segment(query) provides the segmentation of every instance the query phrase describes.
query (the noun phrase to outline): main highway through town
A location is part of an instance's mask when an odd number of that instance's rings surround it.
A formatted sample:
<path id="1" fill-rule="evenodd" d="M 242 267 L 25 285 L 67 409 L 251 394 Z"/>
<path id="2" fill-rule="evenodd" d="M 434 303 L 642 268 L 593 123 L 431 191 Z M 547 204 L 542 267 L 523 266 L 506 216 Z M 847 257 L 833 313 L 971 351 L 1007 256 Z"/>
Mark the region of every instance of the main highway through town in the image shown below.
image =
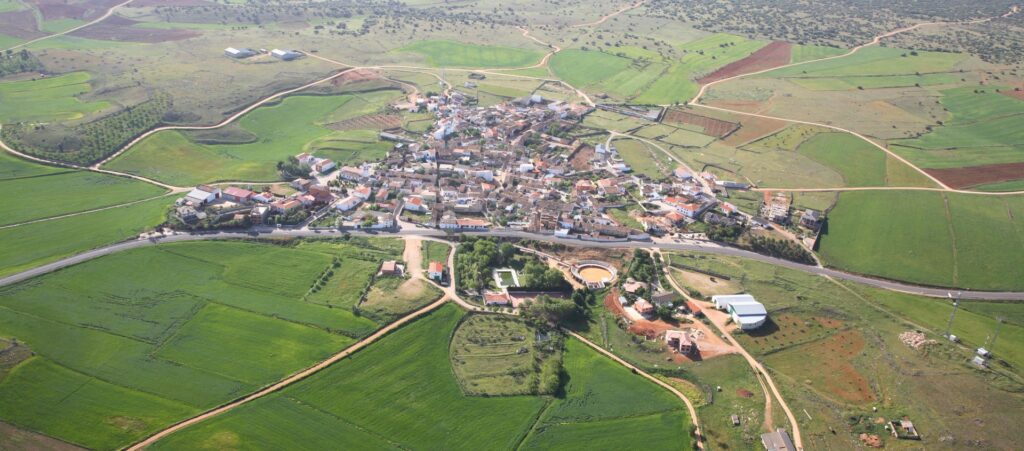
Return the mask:
<path id="1" fill-rule="evenodd" d="M 701 252 L 746 258 L 799 271 L 846 280 L 884 289 L 934 297 L 945 297 L 956 291 L 960 299 L 985 300 L 1024 300 L 1024 292 L 959 291 L 954 289 L 926 287 L 854 274 L 830 268 L 808 265 L 763 255 L 745 250 L 704 241 L 687 240 L 677 241 L 616 241 L 612 242 L 586 241 L 568 237 L 558 237 L 515 230 L 496 230 L 459 232 L 464 235 L 519 239 L 549 242 L 571 246 L 610 248 L 633 248 L 656 249 L 663 251 Z M 442 238 L 454 235 L 443 230 L 415 227 L 405 227 L 395 232 L 340 231 L 335 229 L 320 230 L 289 228 L 261 227 L 240 231 L 198 232 L 186 233 L 156 234 L 95 249 L 5 277 L 0 280 L 0 286 L 5 286 L 103 256 L 131 249 L 159 244 L 186 241 L 225 239 L 282 238 L 294 237 L 299 238 L 337 238 L 346 233 L 356 236 L 402 237 L 415 236 Z"/>

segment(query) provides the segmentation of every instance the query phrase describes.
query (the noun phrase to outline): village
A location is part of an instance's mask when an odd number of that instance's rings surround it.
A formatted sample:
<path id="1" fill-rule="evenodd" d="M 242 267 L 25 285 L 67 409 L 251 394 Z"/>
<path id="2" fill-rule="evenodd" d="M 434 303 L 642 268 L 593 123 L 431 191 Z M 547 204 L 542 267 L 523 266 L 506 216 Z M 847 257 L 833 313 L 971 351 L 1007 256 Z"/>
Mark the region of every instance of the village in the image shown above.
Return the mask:
<path id="1" fill-rule="evenodd" d="M 799 221 L 792 222 L 791 198 L 786 193 L 765 193 L 761 209 L 754 216 L 719 198 L 722 193 L 750 188 L 745 184 L 717 179 L 714 174 L 679 166 L 663 181 L 632 173 L 611 140 L 595 142 L 569 136 L 592 107 L 534 95 L 487 107 L 474 106 L 474 100 L 458 91 L 448 94 L 424 96 L 415 93 L 389 106 L 396 111 L 429 112 L 438 118 L 428 133 L 419 135 L 400 129 L 381 131 L 379 138 L 394 144 L 384 160 L 347 166 L 303 152 L 289 160 L 306 177 L 294 178 L 284 190 L 271 184 L 235 186 L 199 185 L 178 202 L 174 216 L 183 228 L 225 228 L 258 225 L 394 230 L 403 227 L 432 227 L 452 232 L 506 229 L 591 241 L 615 241 L 683 238 L 708 240 L 707 227 L 768 230 L 796 226 L 813 237 L 823 219 L 820 211 L 800 211 Z"/>

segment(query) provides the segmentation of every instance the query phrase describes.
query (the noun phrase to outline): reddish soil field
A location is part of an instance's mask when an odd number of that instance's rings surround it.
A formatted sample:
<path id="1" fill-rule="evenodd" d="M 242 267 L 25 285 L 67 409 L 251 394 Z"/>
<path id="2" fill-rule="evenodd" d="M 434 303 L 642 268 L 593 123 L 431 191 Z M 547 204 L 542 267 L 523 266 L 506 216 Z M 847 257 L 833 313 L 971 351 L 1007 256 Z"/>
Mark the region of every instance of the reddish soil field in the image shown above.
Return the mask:
<path id="1" fill-rule="evenodd" d="M 379 114 L 377 115 L 366 115 L 330 124 L 327 127 L 336 130 L 384 130 L 398 128 L 402 125 L 400 116 Z"/>
<path id="2" fill-rule="evenodd" d="M 672 109 L 668 111 L 663 118 L 663 122 L 683 124 L 691 124 L 702 128 L 704 134 L 715 137 L 720 138 L 726 137 L 740 127 L 740 124 L 691 113 L 686 111 Z"/>
<path id="3" fill-rule="evenodd" d="M 848 329 L 838 332 L 823 340 L 800 346 L 798 349 L 805 358 L 797 359 L 786 357 L 786 364 L 778 363 L 774 366 L 789 374 L 799 374 L 798 377 L 810 379 L 815 389 L 847 402 L 859 404 L 875 401 L 875 397 L 866 379 L 850 361 L 863 352 L 865 345 L 864 335 L 857 329 Z"/>
<path id="4" fill-rule="evenodd" d="M 134 7 L 166 6 L 199 6 L 214 5 L 215 3 L 204 0 L 135 0 L 127 6 Z"/>
<path id="5" fill-rule="evenodd" d="M 781 66 L 789 63 L 791 56 L 791 44 L 783 41 L 774 41 L 751 54 L 747 57 L 729 64 L 698 80 L 701 85 L 744 74 L 750 73 Z"/>
<path id="6" fill-rule="evenodd" d="M 787 126 L 787 122 L 776 120 L 751 117 L 742 117 L 740 124 L 740 128 L 730 135 L 723 139 L 723 143 L 734 146 L 738 146 L 777 132 Z"/>
<path id="7" fill-rule="evenodd" d="M 131 26 L 140 22 L 117 16 L 112 16 L 98 23 L 70 34 L 74 36 L 98 40 L 123 41 L 150 43 L 155 43 L 188 39 L 200 35 L 198 31 L 179 29 L 158 29 L 136 28 Z"/>
<path id="8" fill-rule="evenodd" d="M 1001 91 L 1002 94 L 1019 100 L 1024 100 L 1024 90 L 1019 91 L 1013 90 L 1009 91 Z"/>
<path id="9" fill-rule="evenodd" d="M 923 169 L 928 173 L 937 178 L 950 187 L 959 189 L 984 184 L 1024 179 L 1024 163 L 1008 163 L 958 168 L 932 169 Z"/>
<path id="10" fill-rule="evenodd" d="M 744 398 L 749 398 L 753 397 L 754 393 L 746 389 L 738 389 L 736 392 L 738 396 L 740 396 Z"/>
<path id="11" fill-rule="evenodd" d="M 331 81 L 332 85 L 337 86 L 371 80 L 381 78 L 377 73 L 367 70 L 358 69 L 349 71 L 336 78 Z"/>
<path id="12" fill-rule="evenodd" d="M 39 31 L 36 27 L 36 19 L 32 10 L 25 10 L 21 11 L 0 13 L 0 30 L 2 34 L 23 39 L 30 39 L 44 36 L 46 33 Z"/>
<path id="13" fill-rule="evenodd" d="M 594 156 L 596 151 L 594 147 L 589 145 L 585 145 L 569 156 L 569 163 L 572 168 L 578 171 L 584 171 L 591 168 L 590 161 Z"/>
<path id="14" fill-rule="evenodd" d="M 66 0 L 28 0 L 40 10 L 44 20 L 51 20 L 67 18 L 85 20 L 93 20 L 101 16 L 112 7 L 124 1 L 122 0 L 97 0 L 70 2 Z"/>

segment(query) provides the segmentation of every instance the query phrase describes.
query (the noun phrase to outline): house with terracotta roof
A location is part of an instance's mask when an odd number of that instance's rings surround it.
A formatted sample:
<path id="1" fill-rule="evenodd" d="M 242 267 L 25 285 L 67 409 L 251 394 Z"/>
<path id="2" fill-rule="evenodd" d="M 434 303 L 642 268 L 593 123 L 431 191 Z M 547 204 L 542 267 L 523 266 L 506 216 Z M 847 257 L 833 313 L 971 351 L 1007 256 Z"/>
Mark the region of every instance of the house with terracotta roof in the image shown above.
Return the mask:
<path id="1" fill-rule="evenodd" d="M 652 316 L 656 310 L 655 306 L 646 300 L 642 299 L 638 299 L 633 305 L 633 307 L 636 311 L 642 315 L 647 316 Z"/>
<path id="2" fill-rule="evenodd" d="M 428 278 L 432 280 L 439 281 L 443 280 L 445 268 L 441 262 L 437 261 L 431 261 L 428 266 L 427 274 Z"/>
<path id="3" fill-rule="evenodd" d="M 390 260 L 388 261 L 384 261 L 381 266 L 380 274 L 384 276 L 402 276 L 402 267 L 396 262 L 398 261 Z"/>
<path id="4" fill-rule="evenodd" d="M 254 194 L 252 191 L 241 188 L 235 187 L 227 187 L 223 192 L 223 197 L 234 202 L 242 203 L 246 203 L 251 202 Z"/>
<path id="5" fill-rule="evenodd" d="M 670 330 L 665 332 L 665 343 L 673 350 L 681 354 L 686 355 L 699 351 L 697 344 L 692 338 L 690 334 L 684 331 L 678 330 Z"/>

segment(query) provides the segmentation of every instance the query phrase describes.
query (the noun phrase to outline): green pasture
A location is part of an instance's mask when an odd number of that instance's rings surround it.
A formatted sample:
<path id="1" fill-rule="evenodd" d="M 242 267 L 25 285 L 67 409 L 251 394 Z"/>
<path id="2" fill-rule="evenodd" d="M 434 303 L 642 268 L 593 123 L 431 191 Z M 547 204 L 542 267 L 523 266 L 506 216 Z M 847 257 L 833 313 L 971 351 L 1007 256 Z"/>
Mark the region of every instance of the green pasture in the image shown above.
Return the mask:
<path id="1" fill-rule="evenodd" d="M 19 0 L 0 0 L 0 13 L 6 12 L 17 11 L 25 9 L 26 5 Z"/>
<path id="2" fill-rule="evenodd" d="M 582 89 L 610 78 L 628 68 L 633 63 L 630 59 L 592 50 L 568 49 L 554 55 L 549 62 L 549 67 L 558 78 L 578 88 Z"/>
<path id="3" fill-rule="evenodd" d="M 1024 287 L 1024 266 L 1017 263 L 1024 247 L 1024 223 L 1020 212 L 1024 211 L 1024 196 L 992 197 L 936 192 L 887 191 L 883 192 L 852 192 L 842 193 L 835 209 L 830 212 L 827 227 L 820 239 L 820 255 L 827 264 L 847 270 L 917 283 L 984 290 L 1018 290 Z"/>
<path id="4" fill-rule="evenodd" d="M 634 173 L 645 175 L 655 180 L 662 179 L 678 165 L 661 151 L 641 141 L 633 139 L 618 139 L 613 142 L 619 154 L 625 163 L 632 168 Z"/>
<path id="5" fill-rule="evenodd" d="M 0 275 L 8 275 L 63 258 L 77 253 L 129 239 L 164 222 L 166 218 L 165 213 L 174 200 L 168 196 L 137 204 L 65 218 L 0 229 L 0 271 Z"/>
<path id="6" fill-rule="evenodd" d="M 0 181 L 6 181 L 16 179 L 27 178 L 64 173 L 69 169 L 44 165 L 16 157 L 6 152 L 0 152 Z"/>
<path id="7" fill-rule="evenodd" d="M 744 58 L 768 43 L 764 41 L 747 39 L 742 37 L 723 33 L 719 33 L 681 45 L 679 49 L 686 54 L 672 65 L 638 97 L 632 100 L 636 103 L 649 104 L 667 104 L 688 101 L 698 92 L 699 86 L 695 80 L 711 73 L 721 67 Z"/>
<path id="8" fill-rule="evenodd" d="M 482 45 L 440 40 L 416 41 L 398 50 L 402 52 L 412 52 L 423 56 L 430 65 L 437 67 L 469 67 L 492 68 L 512 68 L 529 66 L 538 62 L 543 56 L 542 52 L 509 47 Z"/>
<path id="9" fill-rule="evenodd" d="M 86 23 L 85 21 L 77 19 L 65 18 L 52 20 L 41 22 L 41 30 L 48 33 L 59 33 L 82 25 Z"/>
<path id="10" fill-rule="evenodd" d="M 887 156 L 883 151 L 852 135 L 844 133 L 821 133 L 813 136 L 798 146 L 798 152 L 839 172 L 842 176 L 845 186 L 884 186 L 886 182 L 886 174 Z"/>
<path id="11" fill-rule="evenodd" d="M 910 75 L 952 71 L 965 57 L 963 54 L 921 51 L 915 56 L 911 54 L 911 50 L 887 47 L 872 46 L 863 48 L 850 56 L 778 69 L 758 76 L 763 77 L 831 77 L 897 75 Z"/>
<path id="12" fill-rule="evenodd" d="M 340 132 L 326 127 L 330 123 L 352 118 L 374 111 L 381 111 L 388 100 L 398 96 L 397 91 L 382 91 L 371 95 L 353 94 L 330 96 L 291 96 L 276 104 L 259 108 L 240 119 L 239 126 L 259 137 L 253 143 L 208 145 L 196 143 L 180 131 L 165 131 L 150 136 L 107 165 L 111 169 L 147 176 L 173 184 L 186 185 L 222 180 L 273 181 L 279 178 L 275 166 L 277 162 L 304 151 L 312 151 L 328 158 L 347 157 L 340 162 L 379 158 L 385 151 L 373 132 L 353 130 Z"/>
<path id="13" fill-rule="evenodd" d="M 958 83 L 962 75 L 955 73 L 929 73 L 920 75 L 855 76 L 841 77 L 791 77 L 786 79 L 806 89 L 820 91 L 896 88 L 918 86 L 922 87 L 927 86 L 950 84 Z"/>
<path id="14" fill-rule="evenodd" d="M 698 406 L 698 416 L 702 422 L 702 430 L 713 449 L 745 449 L 761 445 L 756 438 L 761 432 L 760 428 L 764 420 L 764 406 L 765 400 L 756 377 L 744 359 L 738 355 L 725 355 L 690 365 L 688 370 L 706 391 L 714 386 L 722 386 L 722 392 L 713 392 L 713 402 Z M 730 417 L 735 414 L 740 416 L 740 426 L 733 426 Z M 749 397 L 738 395 L 738 390 L 748 390 L 756 395 Z"/>
<path id="15" fill-rule="evenodd" d="M 87 447 L 117 448 L 192 414 L 237 397 L 323 359 L 353 343 L 356 337 L 377 327 L 346 309 L 333 309 L 303 301 L 303 295 L 327 267 L 344 267 L 367 251 L 336 243 L 309 248 L 250 243 L 212 241 L 169 244 L 125 251 L 100 258 L 0 290 L 0 336 L 17 338 L 37 354 L 0 381 L 0 400 L 19 399 L 0 408 L 0 419 Z M 32 369 L 40 366 L 57 368 L 41 378 Z M 75 400 L 53 410 L 54 396 Z M 67 387 L 90 387 L 86 391 Z M 146 410 L 136 408 L 144 401 Z"/>
<path id="16" fill-rule="evenodd" d="M 14 369 L 0 384 L 0 417 L 8 422 L 43 432 L 70 442 L 96 449 L 118 449 L 187 416 L 197 413 L 195 408 L 181 403 L 109 383 L 101 379 L 74 371 L 43 357 L 34 357 Z"/>
<path id="17" fill-rule="evenodd" d="M 0 190 L 8 197 L 8 201 L 0 205 L 0 225 L 13 224 L 43 218 L 120 204 L 161 195 L 165 190 L 154 185 L 127 178 L 91 172 L 67 170 L 69 171 L 45 176 L 0 180 Z"/>
<path id="18" fill-rule="evenodd" d="M 110 104 L 104 101 L 88 102 L 81 101 L 76 97 L 92 90 L 89 81 L 92 77 L 88 72 L 74 72 L 53 77 L 18 81 L 0 82 L 0 122 L 5 123 L 36 121 L 47 122 L 77 119 L 87 114 L 108 108 Z"/>
<path id="19" fill-rule="evenodd" d="M 791 46 L 791 63 L 797 63 L 839 55 L 846 52 L 846 49 L 824 46 L 805 45 L 795 44 Z"/>
<path id="20" fill-rule="evenodd" d="M 447 267 L 448 258 L 451 248 L 450 244 L 434 241 L 422 241 L 421 247 L 422 257 L 422 263 L 423 269 L 427 269 L 431 261 L 438 261 Z"/>
<path id="21" fill-rule="evenodd" d="M 942 91 L 939 100 L 951 116 L 941 125 L 915 139 L 902 139 L 891 141 L 891 149 L 922 167 L 935 168 L 951 168 L 1024 161 L 1024 128 L 1019 126 L 1024 113 L 1024 102 L 996 92 L 992 87 L 981 89 L 970 87 L 961 87 Z"/>
<path id="22" fill-rule="evenodd" d="M 568 388 L 564 399 L 529 396 L 482 397 L 463 395 L 449 364 L 449 338 L 465 313 L 449 304 L 388 336 L 366 349 L 276 394 L 177 433 L 154 445 L 158 449 L 222 447 L 225 442 L 252 449 L 275 449 L 275 444 L 292 443 L 308 436 L 317 443 L 327 443 L 323 437 L 336 437 L 344 444 L 366 437 L 379 448 L 412 448 L 429 445 L 450 449 L 546 448 L 557 443 L 569 446 L 576 438 L 601 426 L 631 425 L 635 428 L 616 429 L 617 435 L 606 443 L 587 442 L 588 449 L 618 449 L 622 444 L 643 441 L 655 449 L 678 449 L 687 442 L 689 423 L 680 403 L 667 392 L 643 380 L 577 342 L 569 339 L 565 353 Z M 346 431 L 359 431 L 346 438 Z"/>
<path id="23" fill-rule="evenodd" d="M 1001 318 L 1006 322 L 1020 326 L 1024 326 L 1024 303 L 1018 302 L 993 302 L 971 301 L 962 305 L 962 308 L 986 317 L 997 320 Z"/>

